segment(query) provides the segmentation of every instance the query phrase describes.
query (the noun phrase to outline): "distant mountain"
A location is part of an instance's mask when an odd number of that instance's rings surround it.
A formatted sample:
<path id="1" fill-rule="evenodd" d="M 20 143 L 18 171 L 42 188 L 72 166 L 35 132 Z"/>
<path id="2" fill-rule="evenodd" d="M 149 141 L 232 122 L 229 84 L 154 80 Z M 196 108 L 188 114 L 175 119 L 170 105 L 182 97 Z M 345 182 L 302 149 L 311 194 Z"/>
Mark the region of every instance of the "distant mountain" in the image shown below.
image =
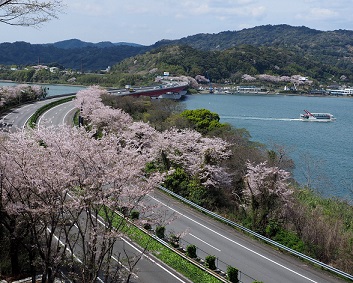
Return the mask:
<path id="1" fill-rule="evenodd" d="M 215 34 L 210 34 L 206 33 L 193 35 L 176 40 L 162 40 L 156 43 L 156 46 L 176 44 L 185 44 L 201 50 L 223 50 L 244 44 L 258 46 L 333 46 L 338 45 L 353 44 L 353 31 L 346 30 L 324 31 L 315 30 L 304 26 L 298 27 L 283 24 L 281 25 L 267 25 L 259 26 L 238 31 L 226 31 Z"/>
<path id="2" fill-rule="evenodd" d="M 85 42 L 78 39 L 68 39 L 70 40 L 66 40 L 53 43 L 52 45 L 58 48 L 67 49 L 81 48 L 90 47 L 106 48 L 124 45 L 124 46 L 143 47 L 143 45 L 132 43 L 123 42 L 113 43 L 109 41 L 99 42 L 97 43 Z"/>
<path id="3" fill-rule="evenodd" d="M 307 61 L 318 62 L 342 69 L 353 69 L 353 31 L 345 30 L 321 31 L 302 26 L 298 27 L 286 25 L 265 25 L 236 31 L 226 31 L 215 34 L 198 34 L 175 40 L 161 40 L 150 46 L 143 46 L 138 44 L 122 42 L 114 43 L 108 41 L 96 43 L 86 42 L 76 39 L 66 40 L 50 44 L 31 44 L 23 42 L 7 43 L 0 44 L 0 64 L 10 65 L 14 64 L 19 65 L 35 64 L 39 61 L 44 64 L 57 63 L 67 68 L 80 69 L 82 65 L 84 70 L 95 70 L 104 69 L 108 66 L 112 66 L 127 58 L 132 57 L 163 46 L 178 45 L 186 45 L 202 51 L 224 51 L 235 48 L 241 48 L 245 46 L 281 48 L 295 53 Z"/>
<path id="4" fill-rule="evenodd" d="M 17 65 L 21 66 L 41 64 L 46 65 L 60 65 L 66 68 L 70 68 L 75 70 L 79 70 L 83 69 L 85 72 L 92 71 L 101 70 L 118 63 L 124 59 L 130 57 L 146 52 L 150 48 L 143 46 L 117 45 L 113 44 L 108 47 L 102 47 L 103 43 L 99 46 L 87 44 L 77 48 L 79 41 L 74 40 L 62 45 L 64 47 L 58 47 L 53 44 L 31 44 L 26 42 L 4 43 L 0 43 L 0 64 L 7 65 Z"/>

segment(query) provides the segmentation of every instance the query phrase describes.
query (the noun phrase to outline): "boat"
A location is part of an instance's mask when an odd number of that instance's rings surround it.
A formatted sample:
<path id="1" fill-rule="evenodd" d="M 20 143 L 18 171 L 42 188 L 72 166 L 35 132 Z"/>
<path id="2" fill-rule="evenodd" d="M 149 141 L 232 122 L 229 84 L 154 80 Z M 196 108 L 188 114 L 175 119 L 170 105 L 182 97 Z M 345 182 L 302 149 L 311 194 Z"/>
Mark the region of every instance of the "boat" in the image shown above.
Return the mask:
<path id="1" fill-rule="evenodd" d="M 315 121 L 324 122 L 333 121 L 336 119 L 332 114 L 328 113 L 312 113 L 307 110 L 304 110 L 305 113 L 301 114 L 300 115 L 300 119 L 303 121 Z"/>

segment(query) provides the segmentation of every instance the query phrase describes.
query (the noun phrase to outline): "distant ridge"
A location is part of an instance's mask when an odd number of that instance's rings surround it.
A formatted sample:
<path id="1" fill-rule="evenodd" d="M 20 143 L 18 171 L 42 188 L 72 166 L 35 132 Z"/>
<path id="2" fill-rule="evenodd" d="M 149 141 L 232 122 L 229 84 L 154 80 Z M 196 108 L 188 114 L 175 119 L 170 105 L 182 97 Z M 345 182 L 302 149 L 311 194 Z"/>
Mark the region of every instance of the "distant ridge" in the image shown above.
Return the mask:
<path id="1" fill-rule="evenodd" d="M 114 43 L 107 41 L 95 43 L 82 41 L 78 39 L 69 39 L 53 43 L 41 44 L 32 44 L 24 42 L 6 43 L 0 43 L 0 64 L 9 65 L 33 65 L 39 61 L 44 64 L 58 64 L 66 68 L 90 70 L 90 71 L 106 69 L 107 66 L 112 66 L 127 58 L 135 56 L 164 46 L 177 45 L 186 45 L 200 51 L 218 51 L 222 52 L 232 49 L 238 49 L 247 46 L 283 49 L 294 53 L 307 60 L 324 63 L 342 69 L 347 69 L 350 74 L 353 67 L 353 31 L 348 30 L 321 31 L 302 26 L 293 26 L 283 24 L 279 25 L 266 25 L 249 28 L 238 31 L 225 31 L 218 33 L 205 33 L 188 36 L 177 40 L 163 39 L 150 46 L 146 46 L 134 43 L 122 42 Z M 260 64 L 258 59 L 257 64 Z"/>
<path id="2" fill-rule="evenodd" d="M 353 45 L 353 31 L 347 30 L 321 31 L 302 26 L 292 26 L 285 24 L 281 24 L 279 25 L 265 25 L 248 28 L 237 31 L 225 31 L 218 33 L 211 34 L 209 33 L 203 33 L 189 36 L 175 40 L 163 40 L 156 42 L 157 46 L 176 44 L 183 44 L 188 45 L 197 49 L 206 50 L 223 50 L 231 48 L 235 46 L 243 45 L 264 46 L 297 46 L 301 47 L 314 46 L 334 46 L 338 44 L 341 45 Z"/>
<path id="3" fill-rule="evenodd" d="M 106 48 L 124 45 L 125 46 L 142 47 L 143 45 L 132 43 L 123 42 L 113 43 L 109 41 L 105 41 L 96 43 L 82 41 L 78 39 L 71 39 L 62 41 L 56 42 L 51 44 L 58 48 L 67 49 L 82 48 L 89 47 Z"/>

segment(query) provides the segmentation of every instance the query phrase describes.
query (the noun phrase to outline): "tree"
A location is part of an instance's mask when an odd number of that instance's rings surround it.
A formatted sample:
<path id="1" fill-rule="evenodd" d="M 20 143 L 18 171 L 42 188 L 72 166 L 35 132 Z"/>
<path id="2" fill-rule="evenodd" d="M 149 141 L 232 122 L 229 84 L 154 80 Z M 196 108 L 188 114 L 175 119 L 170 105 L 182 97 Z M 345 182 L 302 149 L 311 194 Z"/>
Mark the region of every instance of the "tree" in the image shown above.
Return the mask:
<path id="1" fill-rule="evenodd" d="M 200 199 L 207 193 L 215 198 L 216 202 L 222 198 L 224 190 L 221 190 L 230 186 L 231 180 L 230 174 L 222 166 L 222 162 L 230 156 L 229 145 L 228 143 L 219 138 L 202 137 L 202 134 L 194 130 L 185 129 L 181 130 L 173 128 L 160 133 L 145 123 L 141 122 L 133 122 L 130 116 L 121 110 L 112 108 L 103 104 L 102 97 L 108 93 L 105 89 L 95 86 L 78 92 L 76 98 L 76 106 L 82 108 L 81 113 L 87 121 L 88 125 L 93 129 L 99 132 L 111 132 L 119 135 L 122 144 L 129 140 L 129 146 L 133 147 L 144 155 L 153 156 L 157 153 L 158 158 L 164 169 L 168 171 L 167 175 L 172 175 L 178 167 L 183 167 L 186 173 L 192 177 L 197 183 L 193 182 L 189 189 L 197 188 L 198 192 L 194 194 L 196 199 Z M 201 110 L 202 116 L 212 116 L 211 120 L 215 120 L 219 119 L 218 115 L 205 110 Z M 167 182 L 174 182 L 170 178 Z"/>
<path id="2" fill-rule="evenodd" d="M 217 128 L 223 127 L 224 125 L 219 122 L 220 118 L 218 114 L 210 111 L 206 109 L 198 109 L 194 110 L 186 110 L 181 113 L 181 116 L 185 118 L 192 123 L 195 129 L 196 130 L 201 133 L 205 134 Z"/>
<path id="3" fill-rule="evenodd" d="M 266 161 L 255 166 L 249 162 L 247 164 L 247 173 L 245 177 L 245 187 L 243 192 L 244 196 L 248 198 L 251 209 L 253 225 L 253 229 L 263 232 L 270 221 L 271 217 L 277 217 L 277 213 L 282 213 L 281 209 L 285 208 L 290 202 L 290 198 L 293 192 L 287 182 L 290 175 L 289 173 L 276 167 L 268 167 Z"/>
<path id="4" fill-rule="evenodd" d="M 34 266 L 42 272 L 42 282 L 53 282 L 64 266 L 71 271 L 69 277 L 84 282 L 94 282 L 99 274 L 103 274 L 105 281 L 120 279 L 123 271 L 112 259 L 114 243 L 119 239 L 120 233 L 115 231 L 116 225 L 123 225 L 124 221 L 117 222 L 114 212 L 124 206 L 130 212 L 135 209 L 143 213 L 152 209 L 143 202 L 143 197 L 162 181 L 159 174 L 151 175 L 147 178 L 140 178 L 143 174 L 144 164 L 152 159 L 151 155 L 141 153 L 136 147 L 136 143 L 125 134 L 124 140 L 113 134 L 106 134 L 98 139 L 92 138 L 92 133 L 82 129 L 62 127 L 55 129 L 43 129 L 10 134 L 0 142 L 1 193 L 2 213 L 7 216 L 1 220 L 5 227 L 16 228 L 12 234 L 19 244 L 25 245 L 20 236 L 28 234 L 30 239 L 27 249 L 32 251 L 33 265 L 35 260 L 41 264 Z M 24 234 L 14 233 L 23 227 L 27 228 Z M 105 225 L 101 225 L 103 215 Z"/>
<path id="5" fill-rule="evenodd" d="M 49 21 L 52 18 L 57 18 L 57 12 L 59 12 L 63 6 L 62 0 L 50 0 L 46 1 L 36 0 L 26 0 L 22 1 L 12 0 L 0 0 L 0 22 L 11 25 L 20 26 L 38 26 L 45 22 Z"/>

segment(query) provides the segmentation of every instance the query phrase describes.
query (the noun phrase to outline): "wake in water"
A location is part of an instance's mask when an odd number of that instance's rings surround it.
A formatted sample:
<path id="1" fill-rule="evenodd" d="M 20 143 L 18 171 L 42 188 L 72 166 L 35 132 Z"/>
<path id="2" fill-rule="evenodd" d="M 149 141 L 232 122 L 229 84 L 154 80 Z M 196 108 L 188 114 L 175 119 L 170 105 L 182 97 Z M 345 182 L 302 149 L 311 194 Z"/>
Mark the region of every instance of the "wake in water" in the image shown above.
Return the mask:
<path id="1" fill-rule="evenodd" d="M 220 116 L 221 119 L 233 119 L 250 120 L 256 120 L 273 121 L 301 121 L 301 119 L 297 118 L 267 118 L 261 117 L 243 116 Z"/>

